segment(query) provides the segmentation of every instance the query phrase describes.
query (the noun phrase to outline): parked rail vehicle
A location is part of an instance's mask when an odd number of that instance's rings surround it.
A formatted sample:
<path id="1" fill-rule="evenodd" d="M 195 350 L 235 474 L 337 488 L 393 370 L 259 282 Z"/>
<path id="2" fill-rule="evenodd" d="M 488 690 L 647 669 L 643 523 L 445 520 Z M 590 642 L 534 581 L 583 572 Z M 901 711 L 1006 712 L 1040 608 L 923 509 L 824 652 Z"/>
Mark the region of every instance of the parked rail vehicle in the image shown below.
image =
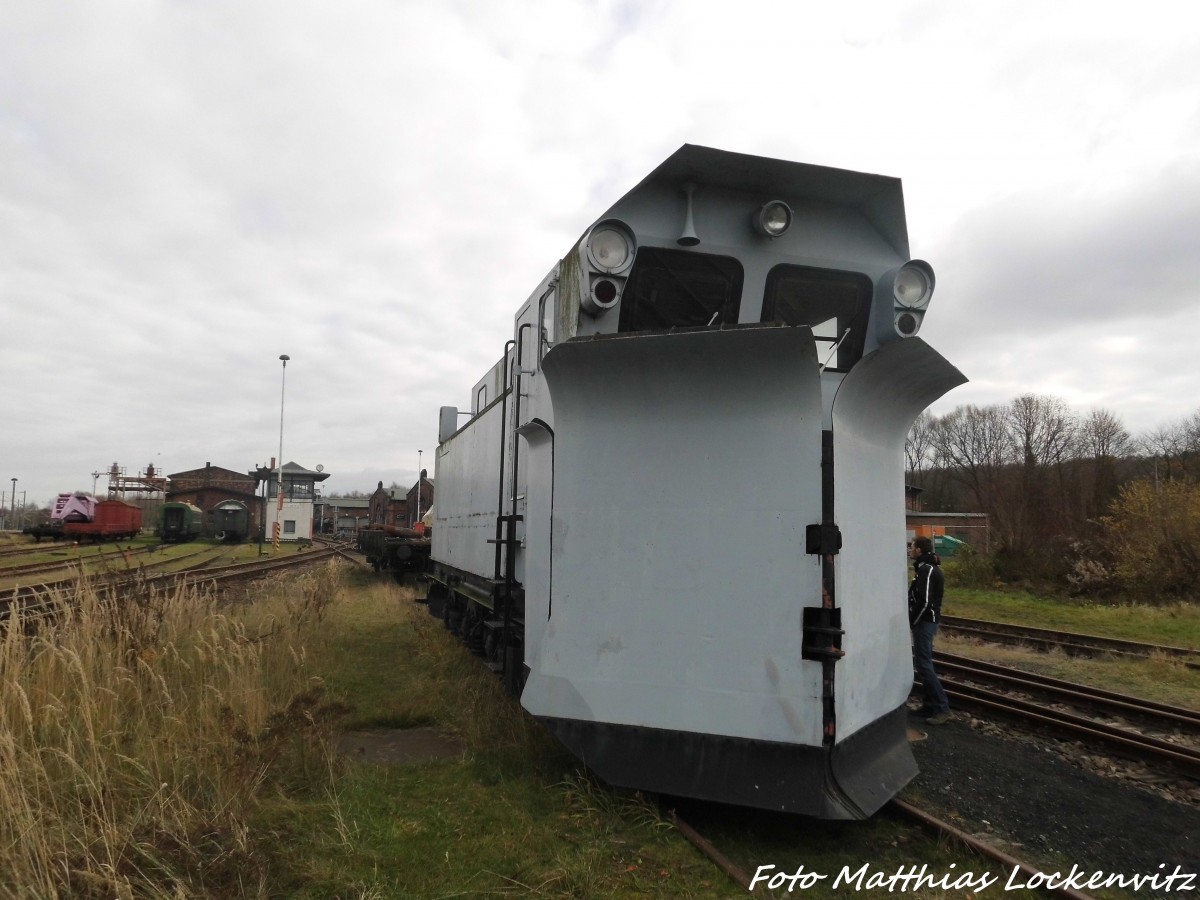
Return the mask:
<path id="1" fill-rule="evenodd" d="M 421 531 L 390 525 L 372 525 L 359 530 L 356 539 L 357 549 L 364 554 L 374 570 L 390 572 L 397 581 L 403 581 L 407 576 L 420 574 L 427 570 L 431 551 L 431 540 Z"/>
<path id="2" fill-rule="evenodd" d="M 95 502 L 91 519 L 69 518 L 63 521 L 63 535 L 67 540 L 98 542 L 123 540 L 136 537 L 140 531 L 143 523 L 143 510 L 139 507 L 114 498 Z"/>
<path id="3" fill-rule="evenodd" d="M 95 514 L 96 506 L 98 502 L 94 496 L 83 492 L 59 493 L 51 510 L 50 520 L 63 522 L 76 521 L 91 521 Z"/>
<path id="4" fill-rule="evenodd" d="M 172 501 L 163 504 L 160 510 L 157 534 L 162 542 L 179 543 L 192 541 L 202 533 L 204 525 L 204 515 L 202 510 L 193 504 L 184 502 Z"/>
<path id="5" fill-rule="evenodd" d="M 65 492 L 58 494 L 51 508 L 48 521 L 25 527 L 22 533 L 32 535 L 38 543 L 43 537 L 54 540 L 65 538 L 64 525 L 65 521 L 90 522 L 94 516 L 97 501 L 92 495 L 82 492 Z"/>
<path id="6" fill-rule="evenodd" d="M 685 145 L 600 216 L 522 304 L 500 359 L 474 387 L 469 415 L 445 406 L 440 414 L 429 609 L 485 656 L 526 708 L 597 774 L 613 785 L 834 819 L 869 817 L 917 773 L 907 740 L 905 704 L 913 678 L 905 596 L 904 438 L 919 411 L 966 378 L 918 335 L 935 285 L 929 264 L 910 258 L 901 182 L 891 178 Z"/>
<path id="7" fill-rule="evenodd" d="M 250 513 L 246 504 L 236 500 L 226 500 L 218 503 L 211 512 L 211 522 L 210 529 L 213 536 L 216 540 L 231 543 L 239 543 L 247 539 L 250 533 Z"/>

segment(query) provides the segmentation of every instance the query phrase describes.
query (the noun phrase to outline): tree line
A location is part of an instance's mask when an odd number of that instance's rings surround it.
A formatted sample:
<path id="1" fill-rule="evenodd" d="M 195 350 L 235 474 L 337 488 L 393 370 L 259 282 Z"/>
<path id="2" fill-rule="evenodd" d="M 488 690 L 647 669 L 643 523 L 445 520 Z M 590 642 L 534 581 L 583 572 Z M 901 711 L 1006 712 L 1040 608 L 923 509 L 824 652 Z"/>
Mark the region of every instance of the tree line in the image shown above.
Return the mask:
<path id="1" fill-rule="evenodd" d="M 985 547 L 973 547 L 976 557 L 985 557 L 984 577 L 1055 583 L 1068 590 L 1120 594 L 1143 589 L 1177 596 L 1196 593 L 1200 562 L 1200 410 L 1139 435 L 1131 434 L 1117 414 L 1102 408 L 1080 413 L 1055 396 L 1024 394 L 1004 404 L 961 406 L 940 417 L 925 411 L 910 430 L 905 447 L 908 484 L 922 489 L 922 508 L 931 511 L 987 512 L 990 529 Z"/>

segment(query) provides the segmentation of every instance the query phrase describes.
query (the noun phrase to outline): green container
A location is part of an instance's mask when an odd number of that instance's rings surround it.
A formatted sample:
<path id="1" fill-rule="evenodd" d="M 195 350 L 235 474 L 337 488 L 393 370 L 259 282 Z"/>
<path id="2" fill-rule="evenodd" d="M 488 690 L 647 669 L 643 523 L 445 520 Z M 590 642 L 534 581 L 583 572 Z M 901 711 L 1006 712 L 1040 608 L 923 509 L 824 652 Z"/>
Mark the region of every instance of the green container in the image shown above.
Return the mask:
<path id="1" fill-rule="evenodd" d="M 967 546 L 966 542 L 947 535 L 940 535 L 933 538 L 934 549 L 938 556 L 944 559 L 953 558 L 960 549 Z"/>

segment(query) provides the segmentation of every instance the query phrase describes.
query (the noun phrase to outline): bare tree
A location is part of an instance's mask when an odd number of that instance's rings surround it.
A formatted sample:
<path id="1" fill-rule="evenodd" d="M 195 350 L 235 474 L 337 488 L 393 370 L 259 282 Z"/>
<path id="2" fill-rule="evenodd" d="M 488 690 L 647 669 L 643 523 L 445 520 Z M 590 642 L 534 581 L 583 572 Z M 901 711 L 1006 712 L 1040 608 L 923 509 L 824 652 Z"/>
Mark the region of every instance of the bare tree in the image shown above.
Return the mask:
<path id="1" fill-rule="evenodd" d="M 1118 484 L 1116 466 L 1117 459 L 1130 455 L 1136 448 L 1135 443 L 1119 417 L 1107 409 L 1094 408 L 1080 420 L 1078 432 L 1079 456 L 1089 461 L 1090 487 L 1086 484 L 1081 487 L 1080 496 L 1084 519 L 1091 519 L 1105 512 L 1117 495 Z"/>
<path id="2" fill-rule="evenodd" d="M 905 445 L 906 470 L 911 473 L 920 474 L 935 462 L 934 432 L 936 427 L 935 417 L 926 409 L 915 420 L 906 438 Z"/>
<path id="3" fill-rule="evenodd" d="M 1075 450 L 1077 429 L 1076 416 L 1065 401 L 1053 396 L 1026 394 L 1012 400 L 1006 410 L 1006 422 L 1020 462 L 1021 503 L 1014 505 L 1013 513 L 1018 517 L 1014 524 L 1019 546 L 1031 547 L 1036 537 L 1066 530 L 1072 517 L 1074 491 L 1064 466 Z"/>
<path id="4" fill-rule="evenodd" d="M 1074 445 L 1077 428 L 1075 415 L 1061 398 L 1043 395 L 1025 394 L 1011 401 L 1007 409 L 1006 419 L 1021 452 L 1023 465 L 1031 472 L 1043 466 L 1059 464 L 1068 458 Z"/>
<path id="5" fill-rule="evenodd" d="M 1014 550 L 1021 544 L 1020 529 L 1022 496 L 1014 475 L 1018 455 L 1007 424 L 1006 407 L 998 405 L 983 407 L 969 405 L 958 408 L 941 418 L 936 434 L 937 458 L 940 465 L 969 492 L 977 509 L 989 513 L 990 532 L 997 546 Z"/>
<path id="6" fill-rule="evenodd" d="M 1114 459 L 1130 454 L 1135 446 L 1130 434 L 1118 416 L 1106 409 L 1096 407 L 1080 420 L 1079 434 L 1082 451 L 1089 457 L 1096 460 L 1104 458 Z"/>
<path id="7" fill-rule="evenodd" d="M 1200 477 L 1200 435 L 1200 410 L 1183 419 L 1180 424 L 1184 439 L 1183 463 L 1185 472 L 1190 474 L 1194 477 Z"/>
<path id="8" fill-rule="evenodd" d="M 1139 442 L 1144 453 L 1152 458 L 1155 464 L 1155 478 L 1161 477 L 1168 480 L 1185 473 L 1184 463 L 1188 452 L 1189 436 L 1185 421 L 1181 420 L 1161 425 L 1140 437 Z M 1164 463 L 1160 472 L 1158 465 L 1159 459 Z"/>

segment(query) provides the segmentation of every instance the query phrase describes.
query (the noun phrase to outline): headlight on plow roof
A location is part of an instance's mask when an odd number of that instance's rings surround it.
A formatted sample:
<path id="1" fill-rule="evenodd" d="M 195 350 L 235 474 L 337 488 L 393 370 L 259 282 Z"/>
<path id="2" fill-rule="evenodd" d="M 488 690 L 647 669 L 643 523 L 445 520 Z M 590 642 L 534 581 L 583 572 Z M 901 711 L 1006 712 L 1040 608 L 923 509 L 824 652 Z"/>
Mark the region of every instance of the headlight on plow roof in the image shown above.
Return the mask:
<path id="1" fill-rule="evenodd" d="M 614 220 L 602 222 L 594 227 L 587 240 L 587 254 L 589 263 L 597 270 L 609 274 L 622 272 L 631 265 L 636 248 L 636 244 L 632 234 L 623 224 Z"/>
<path id="2" fill-rule="evenodd" d="M 897 305 L 909 309 L 924 309 L 928 304 L 933 292 L 935 280 L 932 268 L 922 260 L 912 260 L 897 270 L 893 280 L 893 292 Z"/>
<path id="3" fill-rule="evenodd" d="M 755 232 L 769 238 L 774 238 L 782 235 L 789 229 L 792 222 L 792 211 L 786 202 L 776 200 L 764 204 L 752 217 L 752 226 Z"/>

